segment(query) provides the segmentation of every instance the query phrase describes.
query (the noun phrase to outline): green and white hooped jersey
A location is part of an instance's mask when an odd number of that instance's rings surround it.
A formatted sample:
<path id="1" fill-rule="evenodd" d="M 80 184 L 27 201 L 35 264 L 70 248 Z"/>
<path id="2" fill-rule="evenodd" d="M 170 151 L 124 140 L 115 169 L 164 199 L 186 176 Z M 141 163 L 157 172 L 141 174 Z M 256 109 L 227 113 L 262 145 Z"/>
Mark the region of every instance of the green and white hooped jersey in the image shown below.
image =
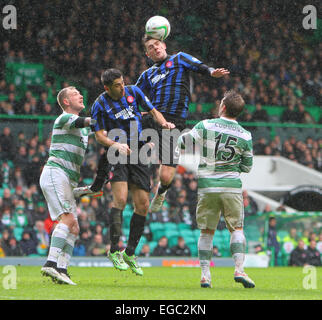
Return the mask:
<path id="1" fill-rule="evenodd" d="M 240 177 L 240 172 L 250 172 L 253 162 L 253 155 L 252 138 L 251 133 L 239 125 L 237 121 L 231 120 L 222 117 L 215 119 L 209 119 L 199 122 L 188 134 L 192 137 L 192 141 L 200 146 L 200 161 L 198 169 L 198 193 L 219 192 L 223 192 L 242 193 L 242 183 Z M 187 145 L 183 145 L 182 135 L 178 142 L 180 148 L 187 149 Z"/>
<path id="2" fill-rule="evenodd" d="M 88 137 L 90 128 L 75 128 L 75 121 L 79 116 L 63 112 L 55 121 L 54 123 L 48 160 L 46 164 L 48 166 L 58 167 L 64 170 L 72 181 L 78 183 L 80 176 L 80 168 L 83 162 L 88 143 Z"/>

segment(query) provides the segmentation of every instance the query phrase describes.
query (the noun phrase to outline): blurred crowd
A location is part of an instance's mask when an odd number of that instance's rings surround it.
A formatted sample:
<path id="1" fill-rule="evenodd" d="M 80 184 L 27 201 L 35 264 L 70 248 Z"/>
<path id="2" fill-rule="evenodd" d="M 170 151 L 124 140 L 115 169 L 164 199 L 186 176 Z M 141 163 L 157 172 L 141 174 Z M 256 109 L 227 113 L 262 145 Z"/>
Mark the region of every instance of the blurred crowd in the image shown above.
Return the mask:
<path id="1" fill-rule="evenodd" d="M 177 0 L 169 7 L 165 1 L 151 1 L 148 6 L 141 0 L 131 3 L 121 4 L 116 1 L 108 1 L 108 7 L 103 0 L 87 1 L 77 0 L 70 2 L 55 0 L 48 3 L 32 3 L 22 0 L 16 10 L 30 14 L 19 16 L 19 32 L 13 33 L 2 44 L 1 66 L 8 62 L 42 62 L 51 70 L 62 76 L 75 80 L 89 90 L 89 105 L 101 91 L 100 76 L 102 70 L 111 67 L 122 69 L 127 84 L 134 84 L 142 71 L 150 65 L 141 44 L 145 23 L 149 17 L 158 14 L 168 17 L 171 24 L 171 34 L 166 41 L 169 54 L 185 50 L 213 67 L 224 67 L 230 70 L 231 74 L 223 78 L 210 81 L 198 75 L 192 75 L 193 83 L 192 102 L 200 103 L 209 102 L 216 106 L 227 89 L 233 88 L 241 92 L 248 104 L 255 104 L 283 106 L 295 110 L 305 108 L 306 104 L 321 105 L 322 89 L 322 77 L 319 65 L 322 53 L 322 42 L 311 43 L 302 27 L 300 14 L 293 16 L 292 9 L 296 13 L 297 5 L 283 7 L 278 1 L 260 1 L 256 0 L 236 1 L 189 1 Z M 43 113 L 48 111 L 31 106 L 31 112 Z M 48 78 L 46 89 L 54 85 Z M 289 19 L 283 13 L 282 9 L 287 10 Z M 308 116 L 307 121 L 315 121 Z M 302 119 L 292 119 L 297 123 Z"/>
<path id="2" fill-rule="evenodd" d="M 321 106 L 322 88 L 322 75 L 318 66 L 322 56 L 322 43 L 311 43 L 303 34 L 301 21 L 285 19 L 277 8 L 278 1 L 236 0 L 228 1 L 174 1 L 171 7 L 165 6 L 165 1 L 153 1 L 147 6 L 143 0 L 122 4 L 117 1 L 109 1 L 107 6 L 104 0 L 86 1 L 80 0 L 70 1 L 54 0 L 47 3 L 21 0 L 17 6 L 19 32 L 10 32 L 7 37 L 1 36 L 0 77 L 0 96 L 6 97 L 0 101 L 0 114 L 19 115 L 57 115 L 61 112 L 56 102 L 57 86 L 54 78 L 47 76 L 42 87 L 29 87 L 23 94 L 15 84 L 6 82 L 5 64 L 12 62 L 21 63 L 30 62 L 43 63 L 47 68 L 87 89 L 89 107 L 102 91 L 100 76 L 102 69 L 113 67 L 123 70 L 126 84 L 134 84 L 142 71 L 150 65 L 141 45 L 141 41 L 146 20 L 157 13 L 168 17 L 172 30 L 166 42 L 169 54 L 184 50 L 211 66 L 228 68 L 231 73 L 228 78 L 210 80 L 192 73 L 192 102 L 198 106 L 189 119 L 196 120 L 217 116 L 216 111 L 224 92 L 228 89 L 234 88 L 241 92 L 247 104 L 257 106 L 253 113 L 244 113 L 240 121 L 271 121 L 263 106 L 274 105 L 285 109 L 278 122 L 312 123 L 316 122 L 307 109 L 308 104 Z M 16 137 L 8 126 L 0 131 L 0 255 L 25 255 L 36 254 L 45 255 L 54 223 L 50 219 L 45 201 L 38 186 L 39 176 L 48 155 L 50 137 L 41 142 L 37 134 L 28 139 L 22 130 Z M 77 205 L 81 231 L 74 255 L 102 255 L 106 250 L 109 242 L 108 219 L 112 198 L 110 184 L 106 184 L 103 197 L 99 199 L 82 198 Z M 195 175 L 179 168 L 161 213 L 149 215 L 149 222 L 183 222 L 195 228 L 195 214 L 197 181 Z M 303 141 L 294 136 L 283 140 L 278 135 L 270 141 L 264 138 L 254 141 L 254 154 L 280 155 L 317 170 L 322 170 L 321 140 L 313 136 Z M 85 162 L 82 168 L 80 185 L 86 185 L 94 176 L 98 155 L 103 151 L 91 136 Z M 257 211 L 256 204 L 246 195 L 244 201 L 246 215 L 255 215 Z M 157 167 L 153 168 L 151 198 L 156 190 Z M 214 103 L 209 115 L 202 111 L 202 103 Z M 176 252 L 185 251 L 182 241 Z M 291 15 L 294 7 L 283 8 Z M 27 11 L 28 15 L 18 14 Z M 322 115 L 318 122 L 322 124 Z"/>
<path id="3" fill-rule="evenodd" d="M 319 234 L 315 233 L 314 230 L 308 229 L 303 229 L 295 226 L 291 226 L 288 231 L 282 231 L 277 229 L 277 219 L 273 216 L 269 218 L 267 242 L 266 245 L 267 249 L 271 251 L 273 261 L 275 266 L 279 265 L 302 266 L 308 265 L 321 266 L 322 242 L 322 232 Z M 257 245 L 254 251 L 258 254 L 264 251 L 262 245 Z"/>
<path id="4" fill-rule="evenodd" d="M 263 137 L 254 142 L 254 155 L 281 156 L 313 169 L 320 171 L 322 171 L 322 139 L 318 137 L 309 137 L 304 141 L 297 139 L 294 135 L 282 142 L 279 136 L 276 136 L 270 141 Z"/>

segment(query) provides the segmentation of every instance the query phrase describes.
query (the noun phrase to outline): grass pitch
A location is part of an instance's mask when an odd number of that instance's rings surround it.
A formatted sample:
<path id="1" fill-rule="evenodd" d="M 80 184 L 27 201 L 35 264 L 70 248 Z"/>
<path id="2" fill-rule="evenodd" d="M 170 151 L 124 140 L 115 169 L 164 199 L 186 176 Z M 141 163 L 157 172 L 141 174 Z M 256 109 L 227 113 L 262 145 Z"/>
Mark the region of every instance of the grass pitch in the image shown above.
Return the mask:
<path id="1" fill-rule="evenodd" d="M 78 286 L 59 285 L 52 282 L 49 278 L 41 276 L 39 267 L 16 266 L 17 276 L 16 289 L 4 289 L 4 285 L 6 274 L 0 271 L 0 300 L 114 300 L 322 300 L 322 268 L 315 268 L 316 277 L 312 273 L 312 278 L 316 285 L 316 289 L 304 289 L 305 279 L 309 274 L 303 272 L 303 268 L 298 267 L 279 267 L 263 269 L 249 268 L 245 271 L 257 283 L 255 289 L 246 289 L 240 284 L 233 282 L 233 268 L 225 267 L 212 268 L 213 288 L 200 288 L 200 268 L 186 268 L 156 267 L 144 268 L 144 276 L 140 277 L 133 274 L 130 270 L 123 272 L 118 271 L 113 268 L 95 267 L 70 267 L 69 271 L 72 276 L 72 280 L 76 282 Z"/>

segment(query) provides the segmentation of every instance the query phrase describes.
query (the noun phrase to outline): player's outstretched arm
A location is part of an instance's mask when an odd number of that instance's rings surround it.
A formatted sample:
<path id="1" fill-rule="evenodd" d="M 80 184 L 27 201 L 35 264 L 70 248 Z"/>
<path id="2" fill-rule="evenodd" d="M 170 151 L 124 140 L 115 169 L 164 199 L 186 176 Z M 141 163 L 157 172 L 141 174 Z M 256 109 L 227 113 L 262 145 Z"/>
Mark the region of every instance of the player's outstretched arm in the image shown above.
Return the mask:
<path id="1" fill-rule="evenodd" d="M 198 59 L 194 57 L 189 54 L 182 52 L 178 53 L 180 63 L 186 68 L 190 70 L 198 72 L 202 74 L 206 74 L 211 76 L 217 78 L 221 77 L 230 73 L 228 69 L 222 68 L 214 68 L 207 65 Z"/>
<path id="2" fill-rule="evenodd" d="M 75 121 L 75 127 L 78 128 L 83 128 L 88 127 L 92 125 L 94 125 L 96 124 L 96 120 L 89 117 L 78 117 Z"/>
<path id="3" fill-rule="evenodd" d="M 230 73 L 230 71 L 224 68 L 216 68 L 211 71 L 211 76 L 217 78 L 219 78 L 225 75 L 231 74 Z"/>
<path id="4" fill-rule="evenodd" d="M 163 115 L 158 111 L 154 108 L 149 112 L 157 123 L 159 123 L 162 128 L 167 129 L 171 129 L 175 128 L 175 125 L 173 123 L 169 122 L 167 122 Z"/>

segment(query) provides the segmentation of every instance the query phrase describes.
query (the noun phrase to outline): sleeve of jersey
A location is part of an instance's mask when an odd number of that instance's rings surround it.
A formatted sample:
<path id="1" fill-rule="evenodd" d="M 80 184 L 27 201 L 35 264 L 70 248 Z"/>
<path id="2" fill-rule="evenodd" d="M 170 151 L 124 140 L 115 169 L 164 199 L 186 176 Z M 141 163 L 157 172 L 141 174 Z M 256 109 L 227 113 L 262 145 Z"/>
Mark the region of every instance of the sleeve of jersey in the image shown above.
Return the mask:
<path id="1" fill-rule="evenodd" d="M 210 75 L 213 69 L 206 65 L 198 59 L 186 53 L 182 52 L 180 52 L 178 56 L 179 56 L 179 60 L 182 65 L 186 68 L 193 71 L 208 75 Z"/>
<path id="2" fill-rule="evenodd" d="M 196 144 L 202 144 L 204 132 L 205 128 L 202 122 L 200 122 L 195 126 L 190 131 L 179 136 L 177 143 L 179 148 L 182 150 L 193 150 L 193 146 Z"/>
<path id="3" fill-rule="evenodd" d="M 141 89 L 142 92 L 144 92 L 144 94 L 149 95 L 150 93 L 150 85 L 147 79 L 147 76 L 146 71 L 142 73 L 136 83 L 135 86 Z"/>
<path id="4" fill-rule="evenodd" d="M 154 109 L 154 107 L 147 96 L 145 95 L 139 87 L 134 86 L 133 88 L 136 96 L 136 98 L 140 106 L 145 110 L 149 112 L 150 111 L 153 109 Z"/>
<path id="5" fill-rule="evenodd" d="M 246 147 L 241 157 L 241 162 L 239 166 L 241 171 L 246 173 L 250 172 L 253 164 L 253 153 L 252 140 L 250 140 L 246 142 Z"/>
<path id="6" fill-rule="evenodd" d="M 100 105 L 98 101 L 96 101 L 93 105 L 91 109 L 91 118 L 96 120 L 96 124 L 95 125 L 91 125 L 91 130 L 95 132 L 104 129 L 102 130 L 106 130 L 104 121 L 103 116 L 103 109 L 101 105 Z"/>
<path id="7" fill-rule="evenodd" d="M 75 122 L 78 118 L 79 116 L 72 114 L 63 114 L 55 125 L 54 128 L 57 129 L 69 130 L 75 128 Z"/>

